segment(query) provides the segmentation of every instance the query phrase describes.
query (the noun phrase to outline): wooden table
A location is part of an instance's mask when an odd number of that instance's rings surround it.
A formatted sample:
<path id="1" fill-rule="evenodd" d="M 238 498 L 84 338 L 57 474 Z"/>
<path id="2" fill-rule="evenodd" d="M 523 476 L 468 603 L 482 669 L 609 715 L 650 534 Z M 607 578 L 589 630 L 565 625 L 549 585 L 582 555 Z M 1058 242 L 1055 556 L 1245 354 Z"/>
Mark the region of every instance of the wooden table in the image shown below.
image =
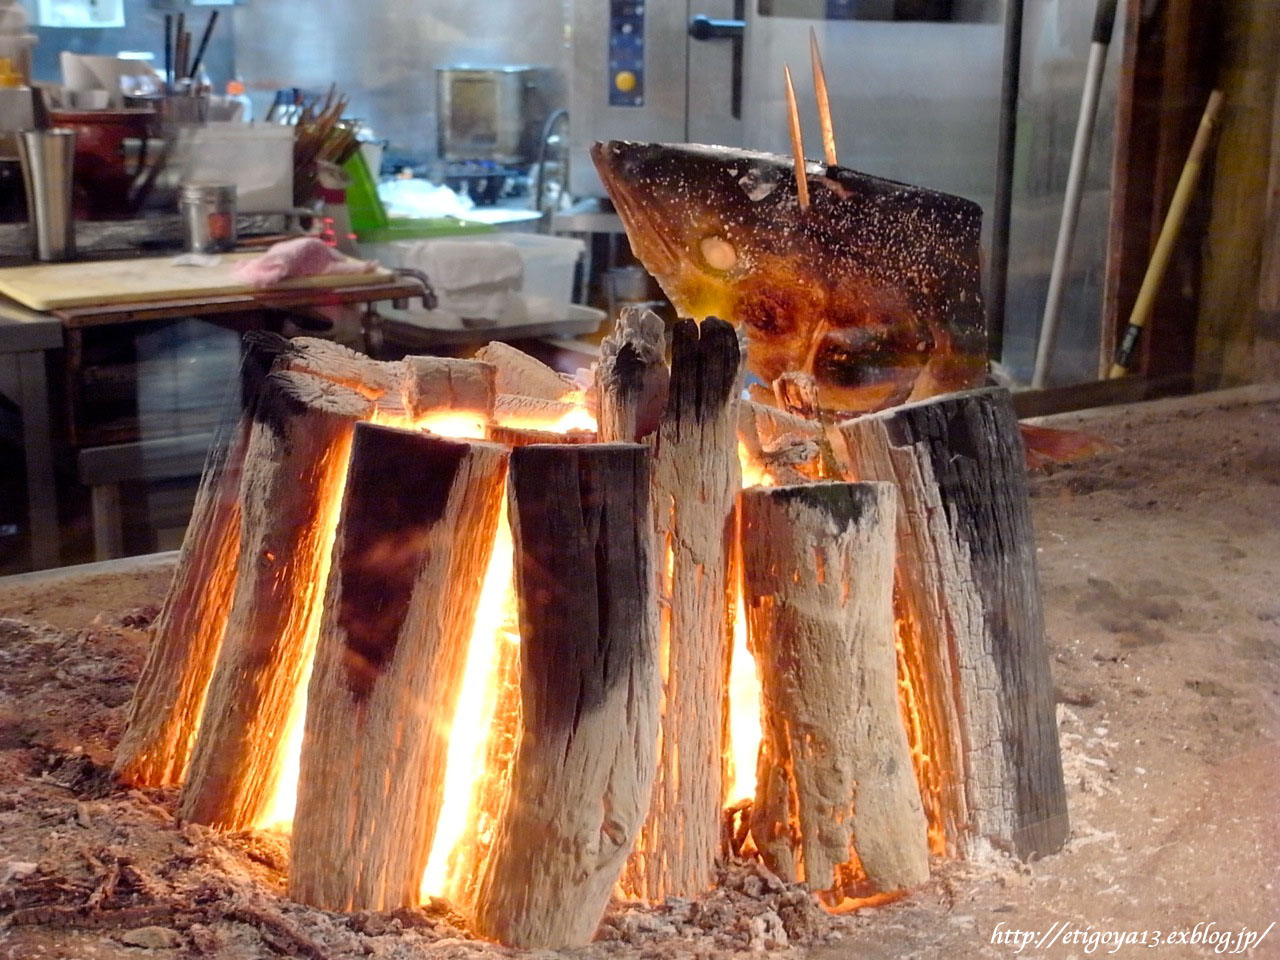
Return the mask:
<path id="1" fill-rule="evenodd" d="M 101 561 L 122 554 L 120 484 L 128 480 L 199 476 L 212 435 L 203 433 L 155 440 L 95 436 L 84 429 L 82 391 L 85 334 L 91 330 L 198 316 L 240 332 L 252 329 L 280 329 L 288 313 L 334 306 L 364 306 L 363 325 L 367 348 L 374 353 L 380 345 L 381 328 L 374 304 L 389 302 L 406 307 L 410 299 L 431 297 L 430 289 L 421 276 L 400 275 L 388 280 L 329 288 L 268 290 L 185 299 L 77 306 L 36 313 L 0 297 L 0 318 L 23 315 L 22 352 L 5 343 L 3 351 L 19 353 L 23 374 L 23 408 L 34 411 L 31 417 L 24 416 L 25 441 L 28 452 L 28 492 L 32 513 L 34 567 L 56 564 L 58 543 L 52 463 L 49 448 L 48 390 L 44 381 L 43 350 L 65 347 L 64 371 L 69 443 L 76 452 L 78 478 L 91 489 L 95 555 Z M 0 319 L 5 339 L 18 322 Z"/>
<path id="2" fill-rule="evenodd" d="M 58 565 L 58 527 L 56 489 L 52 453 L 49 397 L 46 379 L 46 351 L 62 346 L 63 339 L 62 326 L 58 319 L 0 300 L 0 355 L 11 356 L 16 364 L 18 387 L 17 401 L 21 410 L 27 495 L 29 538 L 29 558 L 33 569 Z"/>

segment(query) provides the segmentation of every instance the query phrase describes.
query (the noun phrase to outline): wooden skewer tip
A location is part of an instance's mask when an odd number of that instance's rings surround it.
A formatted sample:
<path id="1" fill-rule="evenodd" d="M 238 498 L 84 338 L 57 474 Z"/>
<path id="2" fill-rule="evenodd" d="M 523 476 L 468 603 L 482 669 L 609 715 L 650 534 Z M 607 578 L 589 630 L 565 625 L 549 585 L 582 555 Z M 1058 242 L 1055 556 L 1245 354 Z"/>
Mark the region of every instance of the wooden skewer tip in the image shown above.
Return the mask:
<path id="1" fill-rule="evenodd" d="M 791 143 L 794 160 L 798 201 L 802 210 L 807 209 L 810 201 L 800 122 L 792 78 L 788 66 L 784 64 L 784 74 L 788 109 Z"/>

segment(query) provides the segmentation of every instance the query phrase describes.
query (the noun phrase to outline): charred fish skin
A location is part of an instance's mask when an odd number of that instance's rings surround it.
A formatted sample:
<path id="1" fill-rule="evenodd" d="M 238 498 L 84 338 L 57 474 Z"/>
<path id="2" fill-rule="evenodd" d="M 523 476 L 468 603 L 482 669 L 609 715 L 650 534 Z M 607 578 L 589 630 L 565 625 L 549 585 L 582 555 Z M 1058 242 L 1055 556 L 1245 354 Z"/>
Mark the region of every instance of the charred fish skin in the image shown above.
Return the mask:
<path id="1" fill-rule="evenodd" d="M 811 205 L 800 209 L 792 158 L 725 147 L 611 141 L 594 144 L 592 158 L 625 226 L 634 251 L 682 315 L 696 319 L 719 315 L 747 331 L 750 370 L 767 382 L 792 369 L 813 373 L 824 409 L 846 413 L 865 412 L 982 383 L 986 374 L 986 335 L 980 264 L 981 207 L 966 199 L 812 161 L 806 167 Z"/>

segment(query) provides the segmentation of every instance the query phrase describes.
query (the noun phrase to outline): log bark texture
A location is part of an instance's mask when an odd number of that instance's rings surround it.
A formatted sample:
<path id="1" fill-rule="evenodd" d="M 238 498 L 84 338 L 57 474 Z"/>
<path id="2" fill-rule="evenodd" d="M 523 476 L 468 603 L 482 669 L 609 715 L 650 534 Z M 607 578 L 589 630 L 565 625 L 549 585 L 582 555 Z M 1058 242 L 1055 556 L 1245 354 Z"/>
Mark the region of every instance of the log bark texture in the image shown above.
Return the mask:
<path id="1" fill-rule="evenodd" d="M 893 604 L 895 491 L 889 483 L 826 483 L 744 490 L 741 499 L 741 544 L 749 644 L 761 671 L 763 737 L 751 834 L 767 865 L 784 880 L 855 896 L 916 886 L 929 878 L 927 827 L 898 700 Z M 864 877 L 862 889 L 840 890 L 845 883 Z"/>
<path id="2" fill-rule="evenodd" d="M 308 695 L 288 887 L 293 898 L 328 910 L 387 910 L 416 904 L 441 805 L 449 738 L 484 575 L 492 548 L 505 479 L 507 452 L 497 445 L 452 440 L 370 424 L 356 426 L 350 469 Z"/>
<path id="3" fill-rule="evenodd" d="M 400 395 L 408 418 L 416 420 L 447 412 L 451 414 L 475 416 L 482 427 L 492 418 L 496 396 L 496 369 L 490 364 L 479 361 L 427 356 L 410 356 L 403 359 L 404 375 L 400 387 Z"/>
<path id="4" fill-rule="evenodd" d="M 500 392 L 495 400 L 494 413 L 495 424 L 518 429 L 544 430 L 563 421 L 581 409 L 580 405 L 568 401 L 552 400 Z"/>
<path id="5" fill-rule="evenodd" d="M 496 372 L 496 386 L 498 393 L 519 395 L 548 400 L 562 400 L 576 392 L 577 388 L 572 381 L 549 366 L 515 347 L 499 341 L 493 341 L 476 352 L 473 359 L 492 364 Z"/>
<path id="6" fill-rule="evenodd" d="M 267 815 L 285 754 L 291 714 L 314 648 L 319 604 L 338 515 L 341 480 L 345 476 L 354 422 L 370 415 L 370 402 L 350 389 L 302 372 L 278 372 L 268 375 L 257 406 L 247 448 L 241 493 L 242 520 L 235 589 L 222 648 L 211 682 L 179 810 L 180 818 L 226 829 L 251 828 Z"/>
<path id="7" fill-rule="evenodd" d="M 922 747 L 935 767 L 921 776 L 926 806 L 934 805 L 930 826 L 942 832 L 952 853 L 969 856 L 983 840 L 1024 857 L 1056 852 L 1068 837 L 1068 821 L 1029 505 L 1023 447 L 1009 393 L 999 388 L 952 394 L 847 421 L 838 427 L 852 479 L 893 481 L 899 489 L 898 585 L 908 628 L 904 633 L 904 660 L 924 731 Z"/>
<path id="8" fill-rule="evenodd" d="M 673 358 L 668 402 L 654 442 L 653 513 L 659 574 L 660 642 L 664 703 L 658 773 L 649 815 L 622 881 L 627 894 L 653 901 L 702 893 L 712 885 L 720 841 L 721 811 L 724 800 L 724 755 L 725 693 L 731 621 L 726 589 L 735 502 L 741 483 L 736 437 L 743 354 L 736 334 L 729 325 L 712 317 L 701 324 L 682 320 L 673 331 Z"/>
<path id="9" fill-rule="evenodd" d="M 600 357 L 595 376 L 599 431 L 601 442 L 633 442 L 647 436 L 656 429 L 667 401 L 670 375 L 665 360 L 665 324 L 655 313 L 637 308 L 623 308 L 614 331 L 600 343 Z"/>
<path id="10" fill-rule="evenodd" d="M 547 445 L 518 448 L 512 452 L 510 501 L 521 636 L 521 725 L 510 788 L 476 895 L 475 924 L 480 934 L 522 948 L 564 948 L 584 945 L 592 938 L 647 810 L 654 773 L 660 691 L 654 573 L 649 525 L 649 466 L 646 448 L 631 444 Z"/>
<path id="11" fill-rule="evenodd" d="M 150 649 L 130 706 L 126 730 L 117 749 L 113 773 L 122 782 L 134 786 L 155 787 L 179 783 L 185 775 L 210 680 L 221 646 L 231 604 L 240 539 L 240 491 L 242 471 L 257 393 L 276 359 L 292 348 L 282 337 L 261 334 L 245 338 L 241 374 L 242 414 L 225 439 L 216 440 L 209 453 L 170 587 L 153 627 Z"/>
<path id="12" fill-rule="evenodd" d="M 288 341 L 291 348 L 282 365 L 285 370 L 315 375 L 352 390 L 369 400 L 399 402 L 401 384 L 405 381 L 407 373 L 404 362 L 376 361 L 367 355 L 332 341 L 309 337 L 296 337 Z"/>

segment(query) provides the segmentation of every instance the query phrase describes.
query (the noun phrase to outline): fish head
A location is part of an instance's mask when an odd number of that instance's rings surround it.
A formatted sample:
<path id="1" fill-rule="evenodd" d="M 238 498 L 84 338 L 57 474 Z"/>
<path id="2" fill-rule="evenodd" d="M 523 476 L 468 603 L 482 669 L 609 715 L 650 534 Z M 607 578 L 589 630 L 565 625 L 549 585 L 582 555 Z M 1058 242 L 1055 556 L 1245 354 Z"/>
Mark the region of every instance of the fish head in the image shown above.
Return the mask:
<path id="1" fill-rule="evenodd" d="M 746 331 L 749 369 L 768 383 L 788 370 L 812 373 L 824 408 L 849 414 L 879 409 L 928 393 L 975 386 L 985 374 L 985 324 L 979 287 L 978 246 L 982 211 L 971 201 L 812 161 L 804 168 L 811 200 L 807 209 L 799 205 L 793 160 L 779 155 L 704 145 L 597 142 L 591 155 L 637 255 L 683 317 L 721 317 Z"/>

